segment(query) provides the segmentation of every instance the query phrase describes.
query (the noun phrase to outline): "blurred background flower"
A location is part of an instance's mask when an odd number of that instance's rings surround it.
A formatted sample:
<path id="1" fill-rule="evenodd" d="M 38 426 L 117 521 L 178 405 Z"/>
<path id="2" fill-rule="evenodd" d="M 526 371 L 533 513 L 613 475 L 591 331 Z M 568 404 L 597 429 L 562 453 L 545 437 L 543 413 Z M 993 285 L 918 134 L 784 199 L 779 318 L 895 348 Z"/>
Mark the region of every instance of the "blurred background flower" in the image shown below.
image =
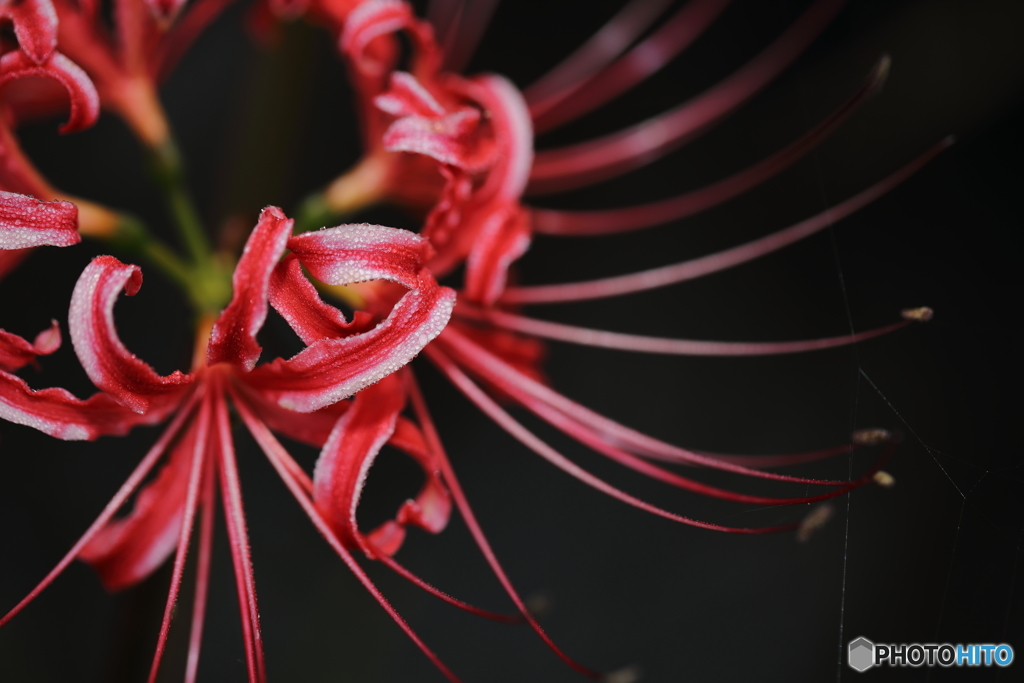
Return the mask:
<path id="1" fill-rule="evenodd" d="M 1024 628 L 1024 562 L 1018 562 L 1024 524 L 1019 441 L 1020 331 L 1015 317 L 1021 173 L 1024 9 L 1012 0 L 851 2 L 810 50 L 770 88 L 707 135 L 666 158 L 619 180 L 558 198 L 564 208 L 614 206 L 661 198 L 712 181 L 762 158 L 801 134 L 847 97 L 882 53 L 893 56 L 887 87 L 826 143 L 777 179 L 711 212 L 641 233 L 583 241 L 538 238 L 522 267 L 528 281 L 578 280 L 650 267 L 734 245 L 813 214 L 867 186 L 951 132 L 961 141 L 902 187 L 829 231 L 753 264 L 658 292 L 558 308 L 560 322 L 664 336 L 717 339 L 799 339 L 885 325 L 902 307 L 926 303 L 938 311 L 934 321 L 858 348 L 762 359 L 670 358 L 552 345 L 546 370 L 560 390 L 625 423 L 689 447 L 724 452 L 791 452 L 835 444 L 857 427 L 903 428 L 907 439 L 890 465 L 894 489 L 869 488 L 836 501 L 832 521 L 805 545 L 786 535 L 746 539 L 684 528 L 621 505 L 555 471 L 493 426 L 429 369 L 421 374 L 442 434 L 474 507 L 517 587 L 531 599 L 556 642 L 588 665 L 607 670 L 637 663 L 648 681 L 735 679 L 825 680 L 850 678 L 839 647 L 860 634 L 879 642 L 1018 642 Z M 360 144 L 346 76 L 327 34 L 301 25 L 284 26 L 276 46 L 258 49 L 241 27 L 247 7 L 239 4 L 201 36 L 162 91 L 203 215 L 240 243 L 264 204 L 291 207 L 359 158 Z M 238 441 L 271 680 L 429 681 L 442 679 L 323 545 L 251 443 Z M 7 424 L 0 432 L 4 474 L 0 481 L 0 604 L 14 604 L 74 541 L 152 442 L 151 433 L 70 446 Z M 5 681 L 137 681 L 145 675 L 159 622 L 170 565 L 137 589 L 109 598 L 87 566 L 77 565 L 0 635 L 0 665 Z M 810 3 L 737 0 L 683 57 L 628 96 L 538 141 L 539 148 L 586 139 L 653 115 L 718 82 L 779 34 Z M 526 629 L 482 622 L 416 591 L 377 566 L 370 568 L 391 600 L 466 681 L 579 680 Z M 19 129 L 24 149 L 61 189 L 137 212 L 171 239 L 156 191 L 145 180 L 143 155 L 121 122 L 106 116 L 88 132 L 60 138 L 48 122 Z M 490 69 L 526 86 L 593 33 L 622 2 L 503 2 L 467 73 Z M 4 329 L 29 336 L 65 314 L 72 286 L 88 259 L 106 249 L 90 245 L 35 253 L 5 281 L 0 306 Z M 192 338 L 187 306 L 170 283 L 147 273 L 146 289 L 117 307 L 125 344 L 164 374 L 187 363 Z M 410 533 L 402 563 L 469 602 L 499 609 L 505 600 L 460 522 L 438 537 Z M 227 545 L 218 540 L 201 681 L 246 680 Z M 785 510 L 746 510 L 679 492 L 618 470 L 540 427 L 566 453 L 657 505 L 736 525 L 772 524 Z M 385 451 L 364 495 L 365 529 L 385 519 L 419 486 L 417 467 Z M 33 385 L 63 384 L 84 396 L 90 384 L 68 348 L 48 358 Z M 817 464 L 803 472 L 836 479 L 864 470 L 873 453 Z M 184 628 L 171 638 L 163 680 L 179 679 L 186 639 Z M 380 210 L 364 218 L 409 229 L 417 225 L 401 213 Z M 265 346 L 288 349 L 281 320 L 268 323 Z M 876 678 L 928 676 L 928 672 L 874 671 Z M 932 671 L 932 681 L 960 672 Z"/>

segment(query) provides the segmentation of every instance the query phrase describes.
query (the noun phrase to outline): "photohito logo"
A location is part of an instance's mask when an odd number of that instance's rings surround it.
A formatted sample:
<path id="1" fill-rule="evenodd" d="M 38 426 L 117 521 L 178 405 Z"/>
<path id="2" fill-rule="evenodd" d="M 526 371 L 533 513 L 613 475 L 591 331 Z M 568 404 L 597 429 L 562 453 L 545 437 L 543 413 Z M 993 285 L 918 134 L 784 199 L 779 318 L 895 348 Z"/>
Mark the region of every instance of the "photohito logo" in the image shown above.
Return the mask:
<path id="1" fill-rule="evenodd" d="M 848 643 L 848 665 L 860 673 L 874 666 L 940 666 L 944 667 L 957 666 L 996 666 L 1005 667 L 1012 663 L 1014 656 L 1013 648 L 1006 644 L 925 644 L 876 644 L 862 636 Z"/>

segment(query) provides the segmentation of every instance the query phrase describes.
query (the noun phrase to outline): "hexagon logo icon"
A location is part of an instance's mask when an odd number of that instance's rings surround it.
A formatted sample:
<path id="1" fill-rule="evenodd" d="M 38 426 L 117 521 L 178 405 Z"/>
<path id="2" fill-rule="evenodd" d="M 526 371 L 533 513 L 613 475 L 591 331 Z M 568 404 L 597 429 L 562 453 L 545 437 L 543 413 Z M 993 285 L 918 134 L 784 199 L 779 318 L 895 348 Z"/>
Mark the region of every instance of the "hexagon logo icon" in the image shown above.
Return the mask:
<path id="1" fill-rule="evenodd" d="M 863 672 L 873 666 L 874 662 L 874 644 L 865 638 L 860 637 L 848 643 L 848 663 L 850 667 L 859 672 Z"/>

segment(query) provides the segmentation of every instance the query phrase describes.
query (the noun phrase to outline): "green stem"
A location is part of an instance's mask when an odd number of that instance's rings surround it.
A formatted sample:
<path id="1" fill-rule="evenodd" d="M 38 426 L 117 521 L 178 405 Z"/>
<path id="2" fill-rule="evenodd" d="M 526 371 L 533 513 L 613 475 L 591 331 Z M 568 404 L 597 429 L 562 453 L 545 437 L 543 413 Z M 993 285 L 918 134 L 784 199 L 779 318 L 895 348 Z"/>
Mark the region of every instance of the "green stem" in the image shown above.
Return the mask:
<path id="1" fill-rule="evenodd" d="M 149 150 L 156 180 L 165 193 L 177 228 L 187 251 L 195 264 L 208 264 L 214 259 L 210 242 L 204 230 L 200 216 L 185 185 L 181 158 L 173 139 L 169 138 L 164 143 Z"/>
<path id="2" fill-rule="evenodd" d="M 196 312 L 200 314 L 219 311 L 231 298 L 231 273 L 234 265 L 209 253 L 205 263 L 188 264 L 166 245 L 157 240 L 140 220 L 131 215 L 119 214 L 117 226 L 110 236 L 102 239 L 114 249 L 125 254 L 142 258 L 162 272 L 183 289 Z"/>

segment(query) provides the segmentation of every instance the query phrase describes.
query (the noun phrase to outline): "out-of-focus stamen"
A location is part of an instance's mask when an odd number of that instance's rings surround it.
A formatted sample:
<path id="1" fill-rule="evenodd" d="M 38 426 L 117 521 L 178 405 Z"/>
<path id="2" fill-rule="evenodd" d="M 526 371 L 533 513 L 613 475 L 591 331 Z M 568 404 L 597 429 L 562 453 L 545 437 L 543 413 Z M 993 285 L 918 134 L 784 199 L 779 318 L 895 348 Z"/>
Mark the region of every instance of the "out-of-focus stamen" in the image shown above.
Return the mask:
<path id="1" fill-rule="evenodd" d="M 659 201 L 623 208 L 587 211 L 571 211 L 531 208 L 532 225 L 535 231 L 542 234 L 566 236 L 593 236 L 631 231 L 682 219 L 719 205 L 751 189 L 772 178 L 800 159 L 826 139 L 882 87 L 889 70 L 889 57 L 885 56 L 877 62 L 862 87 L 823 121 L 786 147 L 765 159 L 731 176 L 701 188 Z"/>
<path id="2" fill-rule="evenodd" d="M 524 97 L 530 106 L 531 112 L 536 119 L 536 112 L 543 112 L 551 98 L 562 100 L 561 94 L 567 90 L 573 91 L 614 60 L 651 26 L 670 4 L 672 0 L 632 0 L 581 46 L 543 76 L 524 90 Z"/>
<path id="3" fill-rule="evenodd" d="M 712 274 L 761 257 L 823 230 L 871 203 L 904 181 L 953 143 L 954 139 L 950 136 L 914 160 L 886 178 L 848 199 L 804 221 L 750 242 L 706 256 L 641 272 L 584 282 L 507 288 L 500 301 L 507 303 L 556 303 L 596 299 L 650 290 Z"/>
<path id="4" fill-rule="evenodd" d="M 665 338 L 597 330 L 530 318 L 493 309 L 483 309 L 461 304 L 455 310 L 458 316 L 475 320 L 483 320 L 502 328 L 544 338 L 581 345 L 643 353 L 694 356 L 754 356 L 799 353 L 840 347 L 854 344 L 895 331 L 911 324 L 912 318 L 878 328 L 849 335 L 808 340 L 781 342 L 726 342 Z"/>
<path id="5" fill-rule="evenodd" d="M 545 193 L 581 187 L 616 176 L 649 163 L 703 132 L 756 94 L 771 82 L 800 55 L 831 21 L 846 0 L 818 0 L 778 38 L 746 65 L 706 92 L 664 113 L 616 133 L 582 143 L 538 153 L 531 175 L 530 193 Z"/>
<path id="6" fill-rule="evenodd" d="M 632 88 L 662 68 L 697 39 L 729 4 L 732 0 L 691 0 L 681 8 L 660 28 L 611 65 L 535 103 L 531 102 L 530 110 L 537 133 L 550 130 L 589 112 Z"/>

